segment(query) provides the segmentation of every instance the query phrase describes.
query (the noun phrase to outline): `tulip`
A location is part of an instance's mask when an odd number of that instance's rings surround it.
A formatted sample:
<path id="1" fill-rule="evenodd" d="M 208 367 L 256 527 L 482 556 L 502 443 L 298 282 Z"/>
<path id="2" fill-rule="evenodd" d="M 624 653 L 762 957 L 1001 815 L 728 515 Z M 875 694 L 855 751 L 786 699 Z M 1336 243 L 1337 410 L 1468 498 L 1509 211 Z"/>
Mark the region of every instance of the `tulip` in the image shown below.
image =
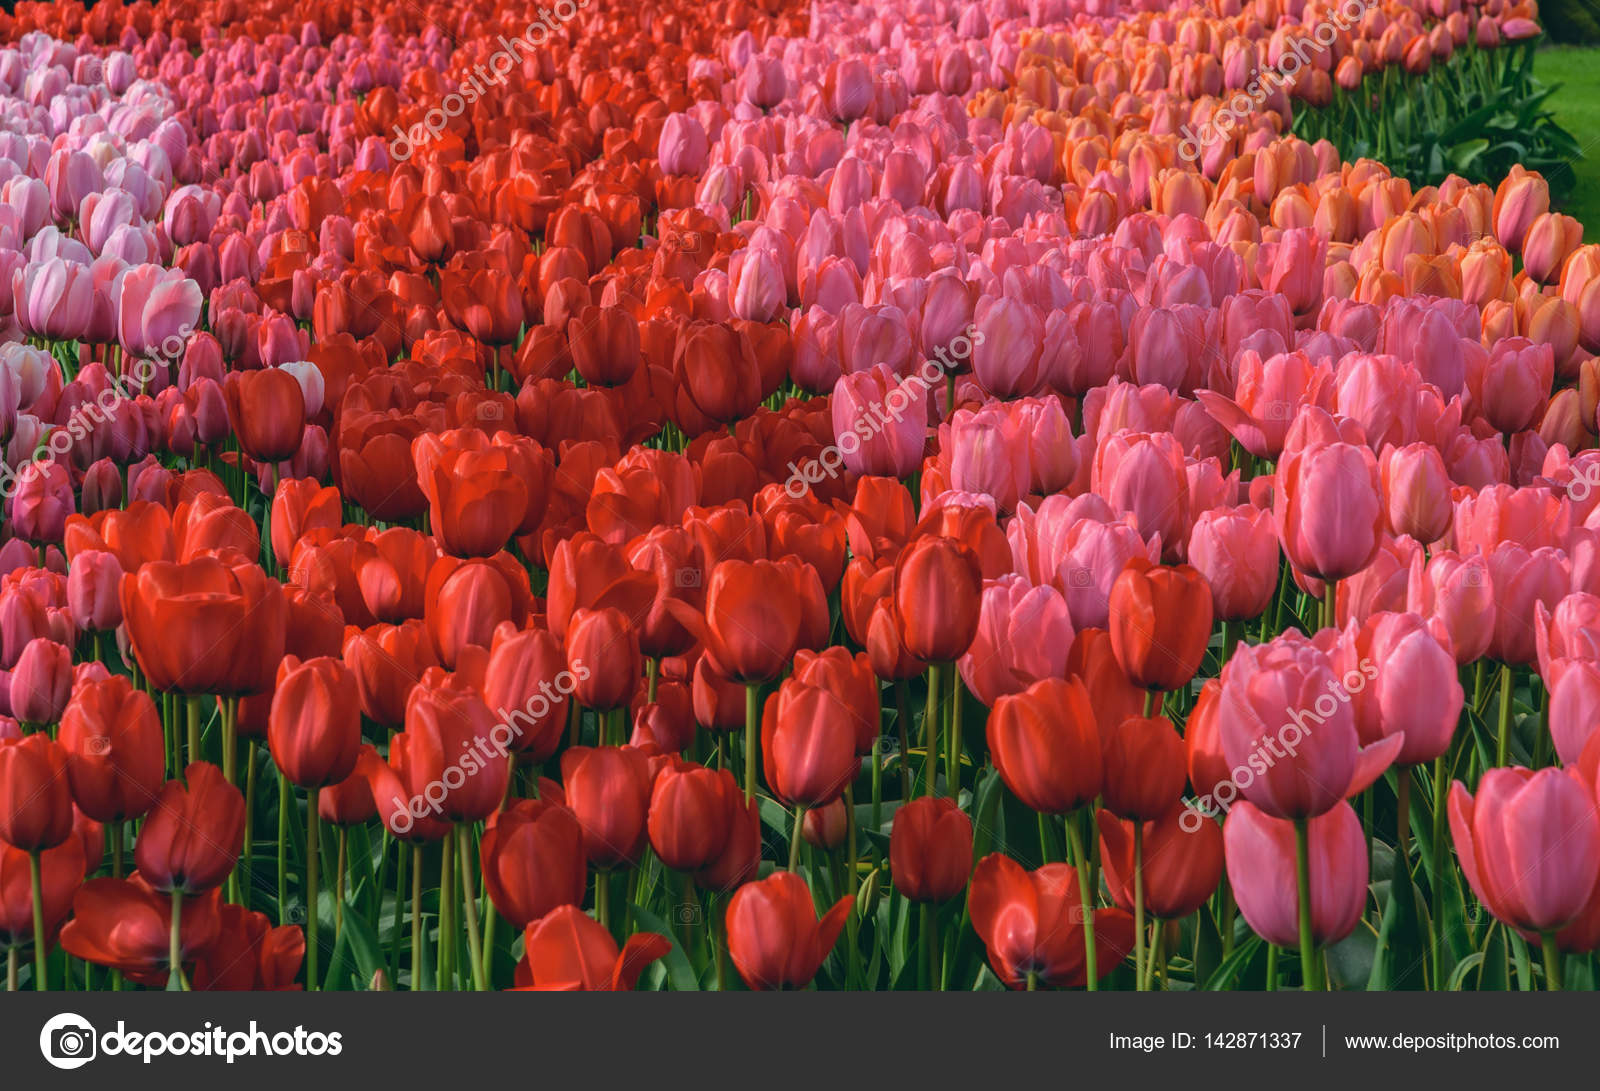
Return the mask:
<path id="1" fill-rule="evenodd" d="M 1188 810 L 1174 807 L 1155 820 L 1136 825 L 1102 810 L 1098 815 L 1105 878 L 1114 902 L 1130 911 L 1142 896 L 1144 908 L 1157 919 L 1178 921 L 1192 913 L 1207 901 L 1221 880 L 1224 865 L 1223 830 L 1215 821 L 1187 819 Z"/>
<path id="2" fill-rule="evenodd" d="M 300 988 L 294 983 L 306 954 L 306 937 L 296 925 L 271 926 L 267 915 L 226 903 L 220 907 L 218 935 L 214 941 L 197 953 L 193 975 L 193 988 L 199 991 L 288 991 Z"/>
<path id="3" fill-rule="evenodd" d="M 21 738 L 0 739 L 0 840 L 24 852 L 37 853 L 60 844 L 72 835 L 73 809 L 66 750 L 43 733 Z"/>
<path id="4" fill-rule="evenodd" d="M 312 789 L 312 806 L 317 800 L 316 790 L 342 781 L 353 772 L 361 743 L 360 694 L 355 675 L 338 659 L 323 657 L 300 663 L 292 657 L 283 660 L 271 706 L 268 742 L 275 765 L 293 784 Z"/>
<path id="5" fill-rule="evenodd" d="M 519 800 L 490 817 L 478 849 L 486 893 L 502 916 L 521 930 L 563 905 L 581 906 L 586 890 L 584 836 L 578 820 L 569 809 L 544 800 Z"/>
<path id="6" fill-rule="evenodd" d="M 662 769 L 653 784 L 647 822 L 648 835 L 652 848 L 666 866 L 681 871 L 697 871 L 715 864 L 722 855 L 741 804 L 738 786 L 727 772 L 684 763 Z"/>
<path id="7" fill-rule="evenodd" d="M 1305 989 L 1319 988 L 1320 976 L 1314 967 L 1313 948 L 1339 942 L 1355 928 L 1367 899 L 1368 875 L 1367 847 L 1359 819 L 1347 802 L 1307 822 L 1294 823 L 1272 817 L 1248 802 L 1241 802 L 1231 811 L 1223 829 L 1228 877 L 1240 910 L 1252 929 L 1269 943 L 1285 948 L 1300 943 Z"/>
<path id="8" fill-rule="evenodd" d="M 84 883 L 85 867 L 83 846 L 77 838 L 69 838 L 59 845 L 39 853 L 42 920 L 47 941 L 53 941 L 72 909 L 74 896 Z M 32 857 L 28 852 L 0 844 L 0 939 L 10 948 L 21 947 L 33 940 Z"/>
<path id="9" fill-rule="evenodd" d="M 409 695 L 405 715 L 405 733 L 410 741 L 408 778 L 412 796 L 425 798 L 440 816 L 454 823 L 480 821 L 497 811 L 506 794 L 509 772 L 506 754 L 513 731 L 509 725 L 497 722 L 477 692 L 454 679 L 440 685 L 418 684 Z"/>
<path id="10" fill-rule="evenodd" d="M 1435 542 L 1449 530 L 1453 511 L 1450 501 L 1450 480 L 1442 457 L 1435 446 L 1419 442 L 1396 448 L 1386 448 L 1380 460 L 1380 481 L 1388 526 L 1395 535 L 1407 535 L 1424 544 Z"/>
<path id="11" fill-rule="evenodd" d="M 1060 988 L 1089 987 L 1123 961 L 1133 947 L 1132 918 L 1121 909 L 1097 909 L 1087 914 L 1071 868 L 1061 864 L 1048 864 L 1032 873 L 1010 858 L 994 852 L 980 861 L 972 877 L 969 906 L 973 927 L 985 944 L 991 966 L 1001 981 L 1013 990 L 1041 986 Z M 1080 918 L 1084 928 L 1074 927 Z"/>
<path id="12" fill-rule="evenodd" d="M 233 568 L 207 556 L 181 565 L 162 561 L 147 564 L 124 577 L 120 596 L 129 640 L 140 667 L 152 688 L 191 694 L 244 694 L 269 691 L 282 651 L 288 614 L 280 586 L 252 564 Z"/>
<path id="13" fill-rule="evenodd" d="M 146 815 L 156 801 L 164 783 L 165 754 L 162 729 L 153 700 L 123 677 L 115 676 L 78 687 L 61 718 L 59 740 L 66 754 L 68 774 L 77 808 L 96 821 L 112 824 L 117 866 L 120 872 L 121 822 Z"/>
<path id="14" fill-rule="evenodd" d="M 652 786 L 651 767 L 646 753 L 633 747 L 575 747 L 563 752 L 561 764 L 566 803 L 582 826 L 585 850 L 589 863 L 602 870 L 637 863 L 647 837 L 646 824 Z"/>
<path id="15" fill-rule="evenodd" d="M 580 609 L 574 612 L 567 629 L 567 667 L 576 679 L 575 697 L 580 703 L 603 713 L 624 709 L 631 699 L 640 679 L 642 662 L 637 630 L 624 613 L 613 606 L 598 610 Z"/>
<path id="16" fill-rule="evenodd" d="M 1350 696 L 1365 676 L 1339 678 L 1328 655 L 1296 633 L 1288 633 L 1264 645 L 1240 645 L 1223 671 L 1220 714 L 1222 746 L 1238 793 L 1270 817 L 1303 820 L 1326 813 L 1347 797 L 1366 789 L 1392 761 L 1405 743 L 1403 735 L 1393 735 L 1362 749 Z"/>
<path id="17" fill-rule="evenodd" d="M 205 762 L 193 762 L 185 771 L 185 781 L 171 780 L 163 788 L 135 843 L 135 861 L 140 874 L 156 891 L 186 895 L 200 894 L 220 885 L 232 871 L 242 848 L 245 813 L 243 794 L 225 780 L 220 769 Z"/>
<path id="18" fill-rule="evenodd" d="M 1137 556 L 1128 562 L 1113 586 L 1109 601 L 1111 646 L 1119 664 L 1133 684 L 1152 690 L 1176 690 L 1186 685 L 1198 669 L 1209 639 L 1212 619 L 1210 587 L 1199 571 L 1188 564 L 1175 567 L 1156 566 L 1146 559 Z"/>
<path id="19" fill-rule="evenodd" d="M 1600 823 L 1590 791 L 1582 782 L 1557 769 L 1495 768 L 1484 774 L 1475 796 L 1459 781 L 1452 786 L 1449 802 L 1450 828 L 1462 869 L 1475 895 L 1498 919 L 1511 926 L 1543 935 L 1549 987 L 1560 988 L 1559 963 L 1553 956 L 1553 933 L 1573 920 L 1586 906 L 1600 870 Z"/>
<path id="20" fill-rule="evenodd" d="M 213 890 L 187 903 L 181 912 L 174 907 L 174 899 L 156 889 L 140 875 L 125 879 L 95 879 L 83 884 L 73 899 L 73 919 L 62 928 L 61 945 L 72 956 L 129 974 L 151 975 L 159 985 L 170 965 L 182 965 L 210 947 L 219 933 L 221 890 Z"/>
<path id="21" fill-rule="evenodd" d="M 1031 587 L 1024 576 L 1011 573 L 984 583 L 977 630 L 973 642 L 959 660 L 962 679 L 977 698 L 989 707 L 1001 696 L 1018 692 L 1039 678 L 1066 677 L 1066 662 L 1072 646 L 1073 630 L 1065 598 L 1051 586 Z"/>
<path id="22" fill-rule="evenodd" d="M 742 979 L 752 990 L 799 989 L 810 983 L 835 943 L 855 905 L 851 897 L 840 898 L 818 921 L 810 890 L 804 880 L 790 871 L 776 873 L 763 880 L 746 884 L 734 894 L 726 909 L 726 930 L 729 953 Z"/>
<path id="23" fill-rule="evenodd" d="M 1172 810 L 1181 796 L 1187 773 L 1183 740 L 1164 717 L 1133 716 L 1125 720 L 1103 744 L 1103 796 L 1107 810 L 1118 817 L 1152 822 Z"/>
<path id="24" fill-rule="evenodd" d="M 1287 453 L 1278 466 L 1274 516 L 1283 550 L 1297 569 L 1332 584 L 1365 568 L 1378 550 L 1383 514 L 1376 461 L 1368 448 L 1338 441 Z"/>
<path id="25" fill-rule="evenodd" d="M 255 371 L 231 373 L 224 388 L 231 427 L 243 451 L 258 462 L 275 463 L 291 458 L 302 443 L 306 420 L 304 395 L 300 385 L 291 373 L 277 368 L 265 368 Z"/>
<path id="26" fill-rule="evenodd" d="M 971 821 L 952 800 L 945 798 L 918 798 L 905 803 L 896 811 L 891 832 L 890 861 L 894 885 L 910 902 L 945 902 L 965 890 L 971 868 L 973 834 Z"/>
<path id="27" fill-rule="evenodd" d="M 1050 815 L 1073 811 L 1095 798 L 1102 789 L 1101 741 L 1088 691 L 1080 680 L 1042 679 L 1019 694 L 1002 697 L 995 703 L 986 727 L 992 760 L 1007 788 L 1031 809 Z"/>
<path id="28" fill-rule="evenodd" d="M 1208 509 L 1196 518 L 1187 549 L 1189 562 L 1210 584 L 1213 615 L 1225 623 L 1247 620 L 1261 615 L 1268 607 L 1277 588 L 1278 543 L 1269 511 L 1247 505 L 1231 508 Z M 1233 650 L 1224 646 L 1224 656 Z"/>
<path id="29" fill-rule="evenodd" d="M 982 577 L 977 556 L 959 541 L 941 537 L 923 537 L 911 542 L 895 564 L 893 587 L 895 612 L 904 646 L 914 657 L 936 664 L 954 662 L 970 647 L 976 635 L 981 607 Z"/>
<path id="30" fill-rule="evenodd" d="M 44 638 L 36 638 L 26 645 L 12 670 L 10 682 L 10 701 L 12 714 L 22 723 L 38 726 L 54 724 L 60 719 L 71 695 L 73 678 L 71 650 L 63 645 Z"/>
<path id="31" fill-rule="evenodd" d="M 573 905 L 562 905 L 548 913 L 525 929 L 525 955 L 516 970 L 520 987 L 568 991 L 632 991 L 645 968 L 671 950 L 671 941 L 654 933 L 633 934 L 620 951 L 608 929 Z"/>
<path id="32" fill-rule="evenodd" d="M 840 797 L 857 772 L 856 733 L 847 706 L 828 689 L 795 679 L 788 680 L 767 700 L 763 716 L 761 746 L 766 778 L 778 800 L 797 809 L 795 838 L 799 838 L 800 810 L 821 807 Z M 798 847 L 791 846 L 791 867 Z"/>

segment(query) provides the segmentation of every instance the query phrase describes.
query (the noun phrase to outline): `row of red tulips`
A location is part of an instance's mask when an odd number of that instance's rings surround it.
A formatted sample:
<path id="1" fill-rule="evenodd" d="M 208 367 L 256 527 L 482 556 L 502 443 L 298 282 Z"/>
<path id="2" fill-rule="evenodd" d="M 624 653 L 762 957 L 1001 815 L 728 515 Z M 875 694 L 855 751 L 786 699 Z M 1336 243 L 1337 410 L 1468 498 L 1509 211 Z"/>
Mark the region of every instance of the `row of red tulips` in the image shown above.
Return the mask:
<path id="1" fill-rule="evenodd" d="M 0 91 L 25 134 L 0 139 L 0 250 L 12 290 L 0 371 L 6 521 L 0 568 L 0 931 L 11 987 L 714 988 L 1230 987 L 1591 985 L 1600 928 L 1600 639 L 1593 350 L 1600 349 L 1600 259 L 1536 174 L 1426 188 L 1281 133 L 1341 75 L 1529 34 L 1531 9 L 1502 4 L 1191 6 L 975 3 L 613 11 L 558 3 L 543 21 L 487 0 L 304 14 L 273 3 L 23 5 L 1 24 Z M 1290 55 L 1308 63 L 1193 157 L 1184 139 Z"/>

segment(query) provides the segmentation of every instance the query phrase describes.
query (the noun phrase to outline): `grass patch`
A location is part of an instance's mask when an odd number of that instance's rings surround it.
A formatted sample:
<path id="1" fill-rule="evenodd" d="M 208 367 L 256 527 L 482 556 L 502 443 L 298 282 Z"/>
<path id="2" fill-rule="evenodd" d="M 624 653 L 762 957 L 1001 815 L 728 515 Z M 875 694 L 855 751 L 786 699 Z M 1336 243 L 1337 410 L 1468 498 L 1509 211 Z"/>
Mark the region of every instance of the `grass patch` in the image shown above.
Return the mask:
<path id="1" fill-rule="evenodd" d="M 1535 60 L 1534 74 L 1545 86 L 1562 85 L 1547 102 L 1557 122 L 1575 137 L 1583 149 L 1585 158 L 1573 164 L 1577 184 L 1560 209 L 1583 223 L 1586 243 L 1600 241 L 1600 47 L 1554 46 L 1539 51 Z"/>

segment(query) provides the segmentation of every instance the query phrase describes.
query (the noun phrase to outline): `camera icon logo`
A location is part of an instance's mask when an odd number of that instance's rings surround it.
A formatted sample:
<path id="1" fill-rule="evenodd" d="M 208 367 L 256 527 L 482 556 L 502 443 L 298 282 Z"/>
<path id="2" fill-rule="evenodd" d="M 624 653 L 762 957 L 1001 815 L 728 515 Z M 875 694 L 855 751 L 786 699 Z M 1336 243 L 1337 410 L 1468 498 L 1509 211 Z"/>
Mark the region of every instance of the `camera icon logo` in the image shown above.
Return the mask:
<path id="1" fill-rule="evenodd" d="M 678 568 L 675 573 L 675 584 L 677 588 L 688 589 L 700 588 L 702 582 L 702 574 L 698 568 Z"/>
<path id="2" fill-rule="evenodd" d="M 1093 585 L 1093 572 L 1087 567 L 1080 566 L 1070 569 L 1068 575 L 1069 585 L 1073 587 L 1088 587 Z"/>
<path id="3" fill-rule="evenodd" d="M 675 907 L 675 921 L 678 925 L 689 926 L 699 925 L 702 921 L 702 910 L 700 904 L 693 902 L 685 902 Z"/>
<path id="4" fill-rule="evenodd" d="M 97 1051 L 97 1033 L 91 1024 L 82 1017 L 73 1013 L 63 1013 L 53 1017 L 45 1023 L 40 1033 L 40 1046 L 44 1059 L 55 1068 L 66 1070 L 77 1069 L 95 1058 Z"/>
<path id="5" fill-rule="evenodd" d="M 478 406 L 477 415 L 480 421 L 489 422 L 497 422 L 504 420 L 504 409 L 498 401 L 485 401 Z"/>
<path id="6" fill-rule="evenodd" d="M 89 756 L 104 756 L 110 753 L 112 748 L 111 740 L 108 736 L 96 735 L 87 738 L 85 748 Z"/>

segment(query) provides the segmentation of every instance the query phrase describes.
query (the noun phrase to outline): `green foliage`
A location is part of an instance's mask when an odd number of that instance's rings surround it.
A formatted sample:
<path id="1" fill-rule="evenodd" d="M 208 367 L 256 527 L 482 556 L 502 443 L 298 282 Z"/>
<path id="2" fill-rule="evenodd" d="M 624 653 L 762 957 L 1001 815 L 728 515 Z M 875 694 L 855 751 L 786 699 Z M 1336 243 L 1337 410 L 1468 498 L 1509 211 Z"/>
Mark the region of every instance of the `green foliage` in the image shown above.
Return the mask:
<path id="1" fill-rule="evenodd" d="M 1438 184 L 1451 174 L 1495 186 L 1516 163 L 1543 174 L 1557 197 L 1571 192 L 1577 178 L 1572 165 L 1583 156 L 1577 140 L 1557 123 L 1547 101 L 1559 88 L 1543 86 L 1532 74 L 1538 38 L 1490 50 L 1481 50 L 1469 42 L 1446 61 L 1415 75 L 1393 66 L 1367 77 L 1356 91 L 1338 91 L 1327 108 L 1301 111 L 1294 118 L 1292 130 L 1306 141 L 1330 140 L 1346 161 L 1373 157 L 1418 186 Z"/>

